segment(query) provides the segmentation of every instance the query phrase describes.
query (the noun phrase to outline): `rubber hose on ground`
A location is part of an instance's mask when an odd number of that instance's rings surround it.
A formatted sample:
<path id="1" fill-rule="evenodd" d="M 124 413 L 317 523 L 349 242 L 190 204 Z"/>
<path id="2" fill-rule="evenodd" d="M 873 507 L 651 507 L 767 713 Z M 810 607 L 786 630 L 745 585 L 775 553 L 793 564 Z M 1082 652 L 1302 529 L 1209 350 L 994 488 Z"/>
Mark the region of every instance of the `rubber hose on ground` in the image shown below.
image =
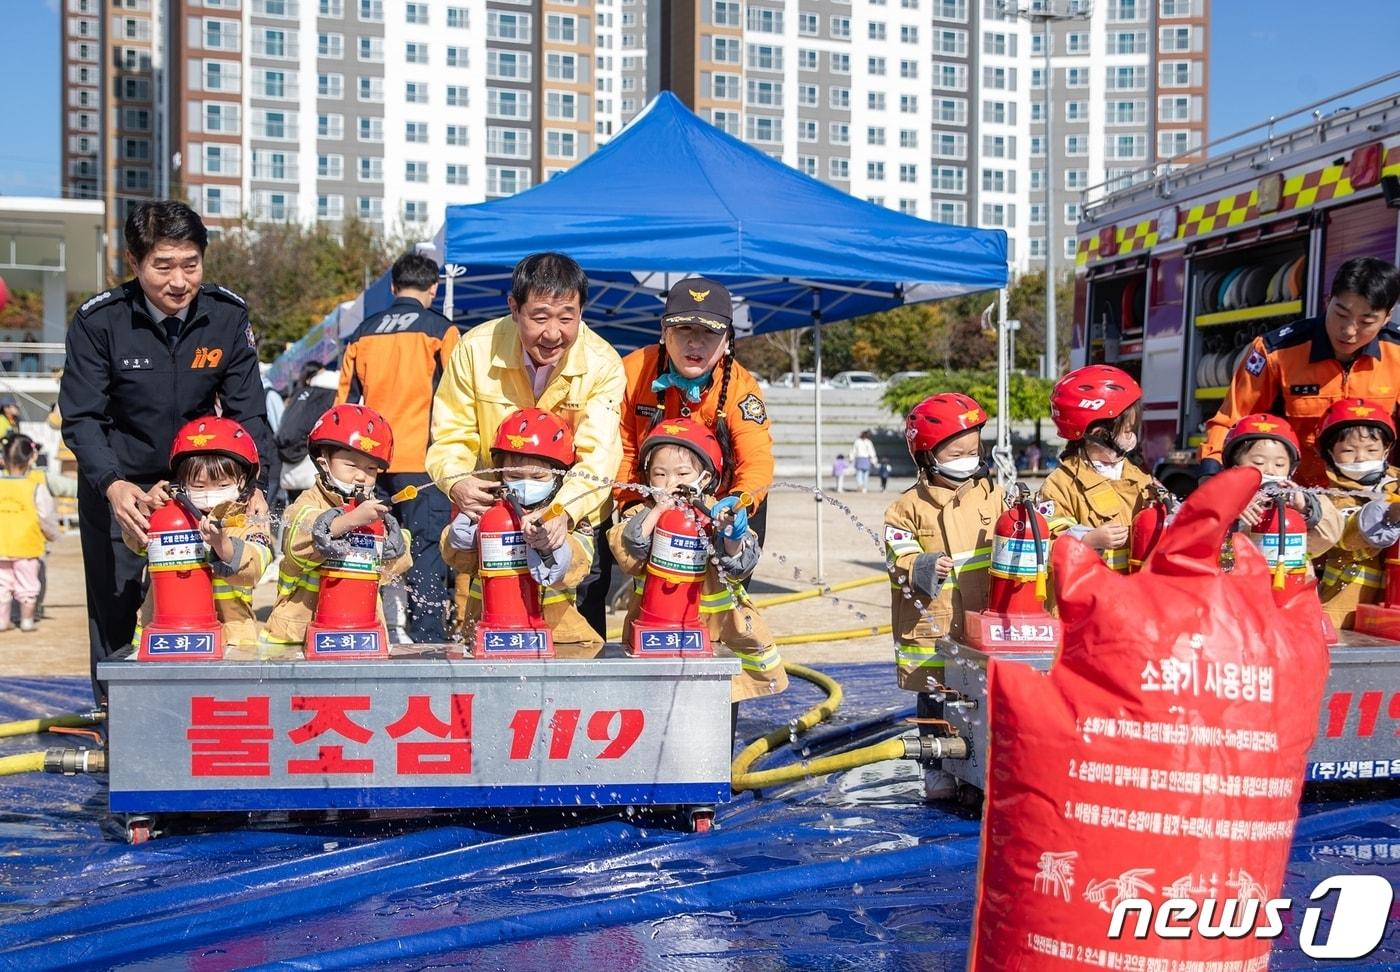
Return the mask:
<path id="1" fill-rule="evenodd" d="M 44 750 L 22 754 L 0 757 L 0 776 L 15 775 L 33 772 L 43 772 L 44 768 L 45 754 Z"/>
<path id="2" fill-rule="evenodd" d="M 889 574 L 882 573 L 875 575 L 819 587 L 814 589 L 783 594 L 757 599 L 752 603 L 755 608 L 766 608 L 826 595 L 873 584 L 889 580 Z"/>
<path id="3" fill-rule="evenodd" d="M 731 787 L 736 790 L 755 788 L 748 781 L 752 764 L 778 747 L 791 742 L 794 738 L 830 717 L 840 705 L 844 694 L 840 683 L 823 673 L 792 662 L 784 662 L 783 666 L 789 676 L 807 681 L 826 691 L 828 697 L 805 712 L 794 722 L 772 731 L 748 744 L 733 761 L 731 768 Z"/>
<path id="4" fill-rule="evenodd" d="M 0 723 L 0 738 L 34 734 L 46 732 L 51 728 L 83 728 L 101 724 L 101 719 L 92 713 L 71 713 L 54 716 L 4 723 Z"/>

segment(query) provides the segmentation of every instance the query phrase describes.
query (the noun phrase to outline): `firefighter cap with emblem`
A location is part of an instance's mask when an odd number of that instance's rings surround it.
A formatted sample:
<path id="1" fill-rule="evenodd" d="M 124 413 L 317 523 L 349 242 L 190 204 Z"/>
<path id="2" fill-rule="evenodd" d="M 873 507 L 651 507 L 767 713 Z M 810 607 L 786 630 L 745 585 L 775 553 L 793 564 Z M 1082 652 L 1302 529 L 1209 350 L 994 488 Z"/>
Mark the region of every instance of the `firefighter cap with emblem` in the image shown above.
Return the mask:
<path id="1" fill-rule="evenodd" d="M 577 461 L 572 433 L 566 424 L 553 413 L 536 408 L 527 408 L 512 412 L 502 420 L 492 445 L 493 458 L 502 451 L 547 460 L 564 469 L 569 468 Z"/>
<path id="2" fill-rule="evenodd" d="M 1295 431 L 1286 420 L 1268 413 L 1254 413 L 1240 418 L 1227 432 L 1221 452 L 1228 463 L 1235 451 L 1254 441 L 1271 440 L 1282 444 L 1289 454 L 1291 463 L 1296 466 L 1300 457 L 1300 443 Z"/>
<path id="3" fill-rule="evenodd" d="M 723 285 L 703 277 L 689 277 L 673 285 L 668 292 L 664 311 L 661 321 L 663 327 L 690 324 L 700 325 L 716 332 L 725 333 L 732 327 L 733 313 L 731 295 Z"/>
<path id="4" fill-rule="evenodd" d="M 377 412 L 363 405 L 343 403 L 332 407 L 319 418 L 308 436 L 308 447 L 313 450 L 319 447 L 336 447 L 358 452 L 382 463 L 387 468 L 391 462 L 393 450 L 392 432 L 386 420 Z"/>
<path id="5" fill-rule="evenodd" d="M 713 431 L 703 423 L 693 418 L 682 417 L 673 419 L 663 419 L 654 427 L 643 441 L 639 451 L 639 464 L 645 470 L 651 453 L 658 447 L 664 445 L 673 445 L 689 450 L 705 467 L 706 471 L 717 477 L 723 474 L 724 462 L 723 452 Z"/>
<path id="6" fill-rule="evenodd" d="M 1325 458 L 1337 436 L 1348 427 L 1363 426 L 1373 428 L 1383 433 L 1387 445 L 1394 443 L 1396 436 L 1396 426 L 1390 411 L 1386 406 L 1378 402 L 1359 398 L 1349 398 L 1336 401 L 1325 411 L 1318 425 L 1315 442 L 1319 451 Z"/>
<path id="7" fill-rule="evenodd" d="M 233 419 L 220 416 L 206 416 L 186 422 L 178 431 L 171 447 L 170 462 L 172 469 L 184 458 L 195 455 L 220 455 L 229 457 L 243 464 L 254 472 L 259 468 L 260 457 L 255 443 L 243 426 Z"/>

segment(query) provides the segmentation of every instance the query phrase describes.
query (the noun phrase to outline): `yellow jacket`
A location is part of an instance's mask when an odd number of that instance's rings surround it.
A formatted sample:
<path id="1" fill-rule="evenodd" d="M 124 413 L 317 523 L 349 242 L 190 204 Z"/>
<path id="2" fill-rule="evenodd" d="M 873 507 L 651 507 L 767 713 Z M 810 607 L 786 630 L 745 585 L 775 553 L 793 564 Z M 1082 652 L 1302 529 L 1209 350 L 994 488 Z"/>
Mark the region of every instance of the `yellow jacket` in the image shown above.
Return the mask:
<path id="1" fill-rule="evenodd" d="M 569 566 L 558 586 L 540 590 L 543 617 L 551 630 L 556 655 L 561 658 L 595 658 L 601 652 L 604 640 L 584 619 L 576 607 L 576 587 L 589 575 L 594 553 L 592 525 L 584 522 L 567 537 L 571 557 Z M 444 561 L 456 574 L 454 600 L 460 633 L 470 638 L 473 624 L 481 617 L 482 603 L 481 579 L 477 576 L 478 554 L 476 549 L 460 549 L 449 542 L 452 526 L 443 529 L 439 546 Z"/>
<path id="2" fill-rule="evenodd" d="M 325 489 L 319 481 L 311 488 L 303 491 L 283 515 L 284 531 L 282 541 L 283 557 L 279 569 L 277 601 L 266 623 L 262 641 L 274 645 L 303 645 L 308 624 L 314 616 L 319 595 L 321 567 L 325 557 L 314 541 L 313 532 L 317 520 L 324 512 L 344 506 L 341 497 Z M 380 562 L 379 579 L 382 584 L 407 571 L 412 562 L 407 531 L 402 531 L 393 520 L 386 522 L 384 560 Z M 376 607 L 382 623 L 382 604 Z"/>
<path id="3" fill-rule="evenodd" d="M 246 524 L 240 527 L 228 527 L 227 532 L 234 541 L 233 560 L 228 564 L 213 561 L 213 551 L 208 552 L 211 560 L 216 615 L 221 624 L 222 635 L 226 647 L 255 645 L 258 640 L 258 625 L 253 606 L 253 589 L 272 560 L 272 541 L 264 524 Z M 154 588 L 150 587 L 140 611 L 134 641 L 139 642 L 142 628 L 150 623 L 154 609 Z M 146 557 L 147 546 L 123 531 L 123 540 L 127 547 L 140 556 Z M 247 504 L 236 502 L 218 510 L 220 516 L 226 517 L 247 512 Z"/>
<path id="4" fill-rule="evenodd" d="M 894 562 L 890 569 L 892 621 L 900 688 L 918 692 L 935 691 L 945 666 L 934 650 L 936 639 L 944 634 L 958 640 L 963 632 L 965 612 L 986 609 L 995 522 L 1006 509 L 1003 490 L 988 478 L 970 480 L 953 489 L 930 485 L 921 478 L 917 485 L 904 492 L 885 513 L 885 541 L 887 558 Z M 931 600 L 928 594 L 914 589 L 912 598 L 903 596 L 913 564 L 920 553 L 946 553 L 956 566 Z M 913 603 L 915 598 L 924 603 L 924 612 Z"/>
<path id="5" fill-rule="evenodd" d="M 621 461 L 620 410 L 626 387 L 621 358 L 608 343 L 580 321 L 577 337 L 553 373 L 542 395 L 537 401 L 525 365 L 517 327 L 510 315 L 479 325 L 462 337 L 450 356 L 433 401 L 431 439 L 425 462 L 428 474 L 447 496 L 454 483 L 491 464 L 490 448 L 502 420 L 516 409 L 536 407 L 554 414 L 572 429 L 578 460 L 573 470 L 598 479 L 566 478 L 555 498 L 577 523 L 587 518 L 596 524 Z"/>
<path id="6" fill-rule="evenodd" d="M 1379 482 L 1370 486 L 1362 485 L 1342 476 L 1328 465 L 1325 473 L 1331 486 L 1326 495 L 1342 516 L 1344 526 L 1340 539 L 1326 555 L 1318 590 L 1324 611 L 1338 630 L 1354 628 L 1356 606 L 1380 602 L 1385 586 L 1383 553 L 1370 546 L 1356 526 L 1355 516 L 1365 504 L 1378 497 L 1393 501 L 1400 498 L 1400 468 L 1389 466 Z"/>
<path id="7" fill-rule="evenodd" d="M 1108 523 L 1131 528 L 1134 517 L 1152 501 L 1151 476 L 1130 461 L 1124 460 L 1120 480 L 1109 480 L 1100 475 L 1086 458 L 1076 456 L 1064 460 L 1046 479 L 1040 490 L 1041 507 L 1053 535 L 1057 537 L 1077 525 L 1094 528 Z M 1127 572 L 1131 538 L 1127 546 L 1100 551 L 1104 560 L 1114 571 Z"/>
<path id="8" fill-rule="evenodd" d="M 731 701 L 736 702 L 776 694 L 788 686 L 788 678 L 767 624 L 750 601 L 743 585 L 748 575 L 723 577 L 712 562 L 707 566 L 700 597 L 699 615 L 713 643 L 723 645 L 739 658 L 743 670 L 731 682 Z M 639 555 L 625 539 L 628 526 L 635 517 L 649 512 L 653 504 L 640 504 L 632 507 L 608 532 L 607 539 L 618 566 L 635 581 L 624 624 L 623 642 L 630 645 L 633 625 L 640 611 L 649 564 L 649 555 Z M 738 555 L 756 561 L 758 551 L 755 537 L 751 548 Z M 713 498 L 706 498 L 706 506 L 713 505 Z"/>

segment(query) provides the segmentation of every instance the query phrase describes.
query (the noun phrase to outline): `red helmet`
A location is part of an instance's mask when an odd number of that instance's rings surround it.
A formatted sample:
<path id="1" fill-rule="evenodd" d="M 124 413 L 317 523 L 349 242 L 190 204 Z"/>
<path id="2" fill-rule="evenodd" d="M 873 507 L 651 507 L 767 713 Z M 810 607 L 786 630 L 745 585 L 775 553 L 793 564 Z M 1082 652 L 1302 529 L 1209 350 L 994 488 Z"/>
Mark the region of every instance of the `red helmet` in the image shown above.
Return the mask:
<path id="1" fill-rule="evenodd" d="M 1349 398 L 1334 402 L 1323 414 L 1317 429 L 1316 442 L 1320 451 L 1325 452 L 1333 438 L 1346 428 L 1354 426 L 1369 426 L 1383 431 L 1387 438 L 1387 443 L 1394 442 L 1396 435 L 1396 427 L 1391 411 L 1379 403 L 1359 398 Z"/>
<path id="2" fill-rule="evenodd" d="M 572 434 L 568 426 L 552 413 L 536 408 L 528 408 L 509 413 L 499 426 L 492 447 L 493 452 L 505 451 L 549 460 L 566 469 L 572 466 L 576 460 Z"/>
<path id="3" fill-rule="evenodd" d="M 720 444 L 711 429 L 701 422 L 691 418 L 661 419 L 644 440 L 639 451 L 638 462 L 640 467 L 645 468 L 650 454 L 656 447 L 667 444 L 680 446 L 689 450 L 699 457 L 708 471 L 718 479 L 723 473 L 724 459 Z"/>
<path id="4" fill-rule="evenodd" d="M 256 444 L 241 424 L 229 417 L 209 416 L 195 419 L 185 423 L 177 433 L 170 450 L 170 464 L 172 469 L 184 458 L 195 455 L 223 455 L 242 463 L 254 472 L 258 469 L 260 461 Z"/>
<path id="5" fill-rule="evenodd" d="M 940 393 L 927 398 L 911 409 L 905 421 L 905 437 L 910 453 L 917 459 L 919 453 L 932 451 L 950 438 L 967 431 L 980 428 L 988 421 L 988 414 L 973 398 L 960 393 Z"/>
<path id="6" fill-rule="evenodd" d="M 365 406 L 347 403 L 333 406 L 319 418 L 308 436 L 308 446 L 312 449 L 323 446 L 343 448 L 358 452 L 383 463 L 387 467 L 390 463 L 393 451 L 393 435 L 388 424 L 379 413 Z"/>
<path id="7" fill-rule="evenodd" d="M 1142 390 L 1136 381 L 1122 369 L 1108 365 L 1091 365 L 1066 374 L 1054 385 L 1050 398 L 1052 419 L 1060 435 L 1067 441 L 1083 440 L 1090 425 L 1118 418 L 1141 400 Z"/>
<path id="8" fill-rule="evenodd" d="M 1224 441 L 1222 452 L 1227 461 L 1234 449 L 1258 440 L 1270 440 L 1279 442 L 1286 448 L 1293 464 L 1298 463 L 1300 456 L 1300 443 L 1294 430 L 1286 420 L 1267 413 L 1256 413 L 1245 416 L 1237 421 L 1228 431 Z"/>

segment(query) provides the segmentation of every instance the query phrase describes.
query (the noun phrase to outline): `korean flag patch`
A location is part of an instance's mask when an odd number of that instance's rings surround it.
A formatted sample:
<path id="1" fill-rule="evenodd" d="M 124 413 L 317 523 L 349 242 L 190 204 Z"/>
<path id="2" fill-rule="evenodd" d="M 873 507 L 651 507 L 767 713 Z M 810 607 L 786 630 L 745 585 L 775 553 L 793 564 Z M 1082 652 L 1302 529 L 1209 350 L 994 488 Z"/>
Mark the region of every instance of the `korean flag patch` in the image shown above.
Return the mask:
<path id="1" fill-rule="evenodd" d="M 1047 500 L 1036 503 L 1037 510 L 1042 516 L 1049 517 L 1053 517 L 1055 513 L 1055 505 L 1053 501 Z"/>
<path id="2" fill-rule="evenodd" d="M 765 404 L 757 395 L 751 393 L 739 402 L 738 407 L 744 419 L 761 425 L 765 423 L 767 419 Z"/>
<path id="3" fill-rule="evenodd" d="M 1256 377 L 1262 374 L 1266 364 L 1266 357 L 1257 349 L 1252 349 L 1244 364 L 1244 368 L 1252 375 Z"/>
<path id="4" fill-rule="evenodd" d="M 885 530 L 885 538 L 887 542 L 892 544 L 896 543 L 912 541 L 913 537 L 912 533 L 906 530 L 891 526 L 887 526 Z"/>

